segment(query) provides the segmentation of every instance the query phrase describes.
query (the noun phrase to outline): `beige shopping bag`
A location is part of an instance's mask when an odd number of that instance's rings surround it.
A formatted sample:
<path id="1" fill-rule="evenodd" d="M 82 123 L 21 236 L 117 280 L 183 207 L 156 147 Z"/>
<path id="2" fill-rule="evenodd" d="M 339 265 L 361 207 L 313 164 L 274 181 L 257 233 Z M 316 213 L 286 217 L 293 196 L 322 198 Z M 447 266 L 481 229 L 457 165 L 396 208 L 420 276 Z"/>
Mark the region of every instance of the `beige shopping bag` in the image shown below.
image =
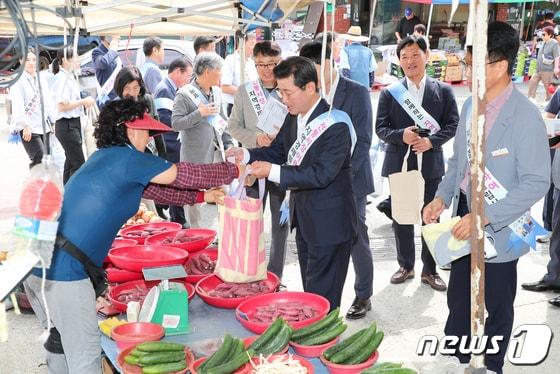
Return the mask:
<path id="1" fill-rule="evenodd" d="M 407 171 L 407 161 L 412 147 L 409 147 L 404 159 L 401 172 L 390 174 L 389 179 L 391 202 L 392 216 L 395 221 L 400 224 L 421 224 L 421 212 L 424 201 L 424 195 L 425 183 L 421 173 L 422 156 L 418 155 L 418 168 L 421 170 L 415 170 Z"/>

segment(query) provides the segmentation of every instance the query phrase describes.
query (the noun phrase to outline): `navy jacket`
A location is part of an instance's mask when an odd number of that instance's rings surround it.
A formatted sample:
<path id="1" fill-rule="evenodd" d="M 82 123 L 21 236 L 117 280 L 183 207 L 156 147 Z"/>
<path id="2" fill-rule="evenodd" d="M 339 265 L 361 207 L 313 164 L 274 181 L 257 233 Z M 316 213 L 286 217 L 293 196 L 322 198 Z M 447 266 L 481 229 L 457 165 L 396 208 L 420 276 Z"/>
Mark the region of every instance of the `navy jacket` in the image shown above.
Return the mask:
<path id="1" fill-rule="evenodd" d="M 428 151 L 423 153 L 422 174 L 425 179 L 441 178 L 444 174 L 445 169 L 442 145 L 455 136 L 459 118 L 457 106 L 451 85 L 427 77 L 422 106 L 439 124 L 441 130 L 428 138 L 434 147 Z M 377 113 L 376 132 L 379 138 L 387 143 L 385 158 L 382 170 L 382 176 L 386 177 L 391 174 L 401 171 L 405 155 L 409 146 L 403 142 L 404 128 L 414 125 L 414 121 L 396 101 L 388 90 L 384 89 L 380 94 Z M 408 170 L 417 170 L 417 158 L 412 150 L 408 160 Z M 407 88 L 406 78 L 400 81 Z"/>
<path id="2" fill-rule="evenodd" d="M 96 78 L 101 87 L 106 82 L 113 72 L 117 65 L 116 59 L 119 55 L 117 51 L 107 49 L 104 44 L 101 44 L 92 51 L 92 60 L 94 65 Z M 109 94 L 109 99 L 112 100 L 116 98 L 116 94 L 113 88 Z"/>
<path id="3" fill-rule="evenodd" d="M 165 158 L 169 161 L 174 162 L 180 162 L 180 149 L 181 145 L 178 139 L 178 132 L 173 131 L 162 134 L 165 141 L 166 151 L 167 154 Z M 156 87 L 154 97 L 156 100 L 156 104 L 158 98 L 165 98 L 174 100 L 177 90 L 168 77 L 164 77 Z M 172 127 L 171 121 L 172 111 L 165 108 L 157 108 L 157 111 L 160 121 L 170 127 Z"/>
<path id="4" fill-rule="evenodd" d="M 374 185 L 369 153 L 371 147 L 373 128 L 372 109 L 370 95 L 368 89 L 356 82 L 339 75 L 339 81 L 336 90 L 333 102 L 333 108 L 341 110 L 347 113 L 351 119 L 357 136 L 357 142 L 351 159 L 353 174 L 353 187 L 356 197 L 361 197 L 374 192 Z"/>
<path id="5" fill-rule="evenodd" d="M 356 234 L 357 217 L 352 188 L 352 172 L 350 151 L 351 141 L 347 125 L 342 123 L 335 124 L 323 133 L 308 150 L 300 166 L 286 166 L 288 152 L 297 137 L 297 116 L 288 114 L 278 135 L 269 147 L 250 149 L 250 162 L 261 160 L 281 165 L 280 186 L 291 191 L 290 200 L 290 212 L 292 228 L 297 226 L 299 232 L 309 245 L 320 246 L 330 246 L 354 239 Z M 309 122 L 330 109 L 326 101 L 321 100 L 310 117 Z"/>

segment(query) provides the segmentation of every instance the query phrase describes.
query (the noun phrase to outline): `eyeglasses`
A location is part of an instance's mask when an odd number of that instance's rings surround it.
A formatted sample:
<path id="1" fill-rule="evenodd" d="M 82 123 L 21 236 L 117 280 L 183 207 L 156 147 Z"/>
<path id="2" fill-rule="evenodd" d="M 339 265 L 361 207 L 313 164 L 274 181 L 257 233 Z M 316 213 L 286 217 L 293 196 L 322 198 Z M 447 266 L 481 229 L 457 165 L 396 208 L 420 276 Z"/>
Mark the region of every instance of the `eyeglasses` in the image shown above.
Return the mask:
<path id="1" fill-rule="evenodd" d="M 269 63 L 267 64 L 255 64 L 256 69 L 257 68 L 261 68 L 272 69 L 276 66 L 277 66 L 277 63 Z"/>

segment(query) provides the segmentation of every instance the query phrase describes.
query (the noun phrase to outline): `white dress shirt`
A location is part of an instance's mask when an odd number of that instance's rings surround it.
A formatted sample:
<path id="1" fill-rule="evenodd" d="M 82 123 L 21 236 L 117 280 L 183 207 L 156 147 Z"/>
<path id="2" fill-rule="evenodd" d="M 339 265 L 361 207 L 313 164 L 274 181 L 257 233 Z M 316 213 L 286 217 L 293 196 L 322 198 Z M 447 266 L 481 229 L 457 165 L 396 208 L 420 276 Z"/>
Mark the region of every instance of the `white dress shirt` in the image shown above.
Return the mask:
<path id="1" fill-rule="evenodd" d="M 84 113 L 82 105 L 69 111 L 62 112 L 58 110 L 58 104 L 60 103 L 67 104 L 75 102 L 81 99 L 79 88 L 74 74 L 61 68 L 59 72 L 55 76 L 54 94 L 56 109 L 56 120 L 63 118 L 71 119 L 72 118 L 79 118 Z"/>
<path id="2" fill-rule="evenodd" d="M 325 99 L 329 105 L 332 105 L 336 91 L 339 81 L 339 74 L 337 73 L 335 78 L 333 82 L 332 83 L 331 88 L 328 95 L 326 95 Z"/>
<path id="3" fill-rule="evenodd" d="M 227 56 L 226 57 L 222 69 L 221 85 L 230 85 L 238 87 L 241 83 L 241 60 L 239 52 L 237 51 L 232 54 Z M 258 75 L 253 58 L 247 58 L 245 61 L 245 83 L 251 81 L 258 79 Z M 234 95 L 223 93 L 223 98 L 226 103 L 230 104 L 234 104 Z"/>
<path id="4" fill-rule="evenodd" d="M 424 94 L 426 82 L 426 74 L 425 74 L 420 82 L 419 87 L 407 77 L 406 79 L 408 90 L 417 100 L 420 105 L 422 105 Z"/>

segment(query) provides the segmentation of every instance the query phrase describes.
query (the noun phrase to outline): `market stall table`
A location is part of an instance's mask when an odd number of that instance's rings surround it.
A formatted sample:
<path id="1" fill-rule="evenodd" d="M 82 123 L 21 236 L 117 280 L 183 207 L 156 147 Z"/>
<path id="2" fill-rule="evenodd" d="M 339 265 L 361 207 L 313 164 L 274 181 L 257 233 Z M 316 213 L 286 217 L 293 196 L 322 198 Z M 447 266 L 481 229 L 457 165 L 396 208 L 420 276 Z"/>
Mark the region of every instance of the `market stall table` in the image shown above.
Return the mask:
<path id="1" fill-rule="evenodd" d="M 216 308 L 204 303 L 200 298 L 196 297 L 191 302 L 189 306 L 189 321 L 191 332 L 188 334 L 169 336 L 164 337 L 164 341 L 176 342 L 191 346 L 196 345 L 205 340 L 210 339 L 221 338 L 227 333 L 239 338 L 245 338 L 254 335 L 254 334 L 242 327 L 235 317 L 234 310 Z M 101 346 L 107 357 L 116 368 L 120 370 L 116 362 L 118 350 L 115 342 L 103 334 L 101 340 Z M 316 374 L 324 374 L 328 373 L 327 369 L 318 358 L 307 358 L 313 364 Z M 291 347 L 289 352 L 294 353 Z"/>

